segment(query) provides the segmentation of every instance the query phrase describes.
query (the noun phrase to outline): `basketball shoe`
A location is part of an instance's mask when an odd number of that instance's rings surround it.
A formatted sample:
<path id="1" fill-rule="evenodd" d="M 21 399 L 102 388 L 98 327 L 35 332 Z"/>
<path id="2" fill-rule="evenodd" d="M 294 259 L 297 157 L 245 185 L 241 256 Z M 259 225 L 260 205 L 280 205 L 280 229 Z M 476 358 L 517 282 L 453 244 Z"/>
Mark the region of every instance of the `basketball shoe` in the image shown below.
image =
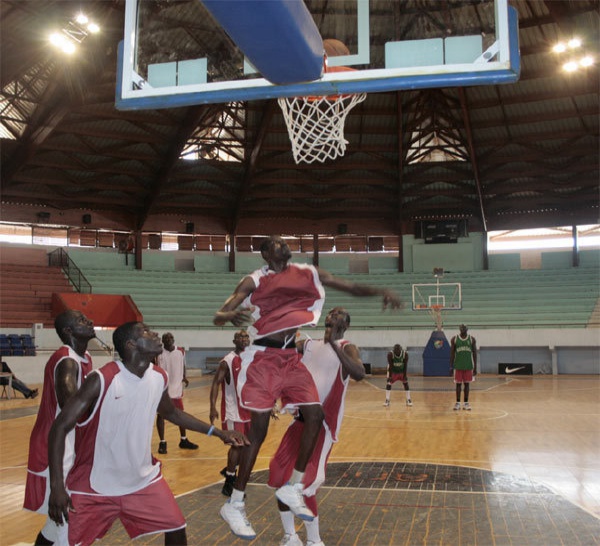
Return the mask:
<path id="1" fill-rule="evenodd" d="M 161 454 L 167 454 L 167 442 L 165 441 L 160 441 L 159 444 L 158 453 Z"/>
<path id="2" fill-rule="evenodd" d="M 453 409 L 454 409 L 454 411 L 462 409 L 461 408 L 460 402 L 456 402 L 456 403 Z"/>
<path id="3" fill-rule="evenodd" d="M 238 537 L 245 540 L 252 540 L 256 538 L 256 534 L 249 522 L 246 516 L 245 507 L 245 503 L 242 501 L 231 501 L 231 498 L 220 508 L 220 515 L 224 521 L 228 524 L 232 533 Z"/>
<path id="4" fill-rule="evenodd" d="M 303 544 L 301 540 L 298 535 L 295 533 L 293 534 L 285 534 L 281 541 L 280 540 L 279 546 L 303 546 Z"/>
<path id="5" fill-rule="evenodd" d="M 198 445 L 191 442 L 186 438 L 181 440 L 179 444 L 179 448 L 184 449 L 188 449 L 193 450 L 198 449 Z"/>
<path id="6" fill-rule="evenodd" d="M 471 407 L 469 402 L 465 402 L 463 405 L 463 410 L 471 411 Z"/>
<path id="7" fill-rule="evenodd" d="M 276 498 L 281 502 L 289 507 L 292 512 L 299 518 L 306 521 L 312 521 L 315 517 L 311 510 L 306 506 L 302 492 L 303 490 L 303 483 L 292 484 L 288 483 L 275 491 Z"/>
<path id="8" fill-rule="evenodd" d="M 383 405 L 385 407 L 389 407 L 390 405 L 390 400 L 386 400 Z"/>
<path id="9" fill-rule="evenodd" d="M 413 405 L 413 404 L 411 399 L 407 399 L 406 404 L 408 407 L 412 407 Z"/>

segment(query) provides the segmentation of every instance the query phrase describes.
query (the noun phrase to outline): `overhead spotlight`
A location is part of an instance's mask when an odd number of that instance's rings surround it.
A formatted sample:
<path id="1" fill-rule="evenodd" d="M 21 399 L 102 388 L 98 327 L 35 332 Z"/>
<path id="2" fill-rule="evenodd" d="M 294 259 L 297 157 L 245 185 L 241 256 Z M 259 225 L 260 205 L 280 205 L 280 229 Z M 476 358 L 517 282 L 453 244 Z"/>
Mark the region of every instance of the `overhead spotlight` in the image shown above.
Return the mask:
<path id="1" fill-rule="evenodd" d="M 96 23 L 92 21 L 83 13 L 78 13 L 72 20 L 68 21 L 64 27 L 58 32 L 53 33 L 50 37 L 51 43 L 66 53 L 73 54 L 76 49 L 76 44 L 80 44 L 91 34 L 95 34 L 99 32 L 100 28 Z"/>
<path id="2" fill-rule="evenodd" d="M 62 45 L 66 40 L 66 38 L 61 34 L 57 32 L 53 32 L 49 37 L 49 39 L 52 44 L 53 45 L 57 47 L 61 47 Z"/>
<path id="3" fill-rule="evenodd" d="M 70 54 L 74 53 L 76 49 L 75 44 L 70 40 L 63 34 L 59 32 L 53 32 L 49 38 L 52 45 L 53 45 L 65 53 Z"/>
<path id="4" fill-rule="evenodd" d="M 62 50 L 62 51 L 68 54 L 73 54 L 76 50 L 76 45 L 71 42 L 67 42 L 63 45 Z"/>
<path id="5" fill-rule="evenodd" d="M 582 46 L 582 41 L 579 37 L 574 37 L 565 42 L 559 42 L 553 46 L 552 51 L 557 54 L 565 53 L 569 49 L 576 49 Z"/>
<path id="6" fill-rule="evenodd" d="M 594 63 L 594 58 L 591 56 L 586 56 L 579 60 L 579 62 L 580 66 L 586 68 L 592 66 Z"/>
<path id="7" fill-rule="evenodd" d="M 578 63 L 574 61 L 570 61 L 564 64 L 563 65 L 563 69 L 567 72 L 573 72 L 577 70 L 578 68 Z"/>

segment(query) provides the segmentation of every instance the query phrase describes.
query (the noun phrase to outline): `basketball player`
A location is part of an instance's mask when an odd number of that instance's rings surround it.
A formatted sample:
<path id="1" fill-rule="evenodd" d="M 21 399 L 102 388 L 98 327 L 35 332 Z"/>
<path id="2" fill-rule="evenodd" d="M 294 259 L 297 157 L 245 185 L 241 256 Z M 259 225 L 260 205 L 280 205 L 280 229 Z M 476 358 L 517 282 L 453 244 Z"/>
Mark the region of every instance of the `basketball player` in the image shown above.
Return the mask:
<path id="1" fill-rule="evenodd" d="M 242 448 L 239 470 L 231 497 L 219 511 L 236 536 L 249 540 L 255 539 L 256 534 L 246 517 L 244 497 L 246 486 L 260 448 L 267 433 L 270 415 L 276 400 L 281 399 L 283 410 L 288 406 L 301 406 L 304 420 L 304 427 L 293 472 L 288 483 L 278 489 L 275 494 L 298 518 L 311 521 L 315 515 L 306 506 L 302 495 L 304 471 L 314 448 L 322 424 L 323 414 L 316 388 L 309 372 L 301 362 L 295 346 L 296 331 L 303 326 L 315 326 L 319 319 L 324 301 L 324 285 L 358 296 L 383 295 L 383 307 L 401 308 L 401 299 L 391 290 L 359 284 L 337 278 L 327 272 L 310 265 L 288 263 L 292 256 L 289 247 L 280 236 L 272 236 L 261 243 L 261 254 L 267 265 L 242 279 L 234 291 L 214 317 L 214 325 L 221 326 L 229 322 L 238 327 L 253 321 L 248 330 L 252 344 L 243 352 L 238 385 L 239 404 L 251 411 L 250 446 Z"/>
<path id="2" fill-rule="evenodd" d="M 320 536 L 316 496 L 318 490 L 325 480 L 326 465 L 333 445 L 337 440 L 343 416 L 344 400 L 350 378 L 359 381 L 365 377 L 365 369 L 356 346 L 343 339 L 344 334 L 350 323 L 350 317 L 346 310 L 337 306 L 329 312 L 325 320 L 325 334 L 322 340 L 306 340 L 299 349 L 303 354 L 302 361 L 312 376 L 318 391 L 324 412 L 323 426 L 320 430 L 316 446 L 306 468 L 303 493 L 306 504 L 315 515 L 313 520 L 304 522 L 307 533 L 307 546 L 323 546 Z M 304 426 L 301 408 L 286 432 L 277 451 L 270 462 L 269 487 L 279 487 L 287 482 L 294 469 L 295 458 Z M 279 546 L 302 546 L 302 542 L 296 533 L 293 514 L 285 504 L 278 500 L 278 505 L 285 534 Z"/>
<path id="3" fill-rule="evenodd" d="M 183 399 L 183 388 L 189 386 L 189 381 L 186 376 L 186 371 L 185 350 L 181 347 L 175 346 L 173 333 L 168 332 L 162 335 L 163 350 L 156 360 L 156 364 L 165 370 L 168 375 L 168 392 L 174 405 L 183 411 L 184 410 Z M 167 444 L 164 433 L 164 420 L 160 413 L 157 417 L 156 424 L 159 437 L 159 443 L 158 454 L 167 454 Z M 185 428 L 180 427 L 180 439 L 179 448 L 193 450 L 198 449 L 198 445 L 190 441 L 187 437 Z"/>
<path id="4" fill-rule="evenodd" d="M 48 515 L 48 497 L 50 489 L 48 461 L 48 434 L 53 422 L 68 400 L 78 389 L 87 375 L 92 371 L 92 357 L 87 351 L 89 341 L 95 337 L 93 323 L 81 311 L 67 310 L 57 316 L 54 323 L 56 332 L 63 343 L 50 357 L 45 366 L 42 396 L 36 420 L 30 438 L 24 504 L 24 508 Z M 59 541 L 60 533 L 66 533 L 66 527 L 60 529 L 49 516 L 45 525 L 36 538 L 35 545 L 49 545 Z M 62 462 L 65 475 L 73 464 L 75 437 L 74 432 L 67 435 Z"/>
<path id="5" fill-rule="evenodd" d="M 237 431 L 222 431 L 182 411 L 173 405 L 168 393 L 168 379 L 165 371 L 151 362 L 163 351 L 159 335 L 139 322 L 129 322 L 118 327 L 113 334 L 113 343 L 122 360 L 113 361 L 90 373 L 80 389 L 67 403 L 51 428 L 49 438 L 49 464 L 51 489 L 49 503 L 49 515 L 58 524 L 68 520 L 68 545 L 89 546 L 104 536 L 116 519 L 120 519 L 131 538 L 154 533 L 165 532 L 165 545 L 187 545 L 184 517 L 169 487 L 162 476 L 160 462 L 152 456 L 151 449 L 154 417 L 157 411 L 166 419 L 179 426 L 215 437 L 230 445 L 241 445 L 248 440 Z M 62 463 L 66 435 L 77 425 L 74 463 L 64 484 Z"/>
<path id="6" fill-rule="evenodd" d="M 413 406 L 410 393 L 407 375 L 408 352 L 403 349 L 401 345 L 395 344 L 392 351 L 388 352 L 387 357 L 388 362 L 386 388 L 386 399 L 383 407 L 389 407 L 390 403 L 392 384 L 398 381 L 402 382 L 405 392 L 407 406 Z"/>
<path id="7" fill-rule="evenodd" d="M 469 396 L 470 384 L 473 380 L 477 372 L 477 350 L 475 338 L 467 334 L 468 329 L 466 325 L 462 324 L 459 327 L 459 335 L 453 337 L 451 341 L 450 362 L 451 369 L 454 373 L 454 381 L 456 385 L 456 403 L 453 409 L 460 411 L 461 385 L 464 385 L 463 410 L 471 411 L 471 407 L 469 403 Z"/>
<path id="8" fill-rule="evenodd" d="M 249 336 L 245 330 L 240 330 L 234 334 L 233 342 L 235 349 L 227 354 L 219 363 L 212 384 L 210 394 L 210 421 L 212 425 L 218 417 L 217 402 L 220 386 L 221 388 L 221 421 L 223 430 L 237 430 L 247 436 L 250 428 L 250 412 L 239 406 L 236 390 L 237 378 L 240 370 L 241 360 L 239 356 L 244 349 L 249 345 Z M 225 479 L 221 494 L 231 496 L 239 462 L 241 447 L 231 446 L 228 452 L 227 465 L 221 472 Z"/>

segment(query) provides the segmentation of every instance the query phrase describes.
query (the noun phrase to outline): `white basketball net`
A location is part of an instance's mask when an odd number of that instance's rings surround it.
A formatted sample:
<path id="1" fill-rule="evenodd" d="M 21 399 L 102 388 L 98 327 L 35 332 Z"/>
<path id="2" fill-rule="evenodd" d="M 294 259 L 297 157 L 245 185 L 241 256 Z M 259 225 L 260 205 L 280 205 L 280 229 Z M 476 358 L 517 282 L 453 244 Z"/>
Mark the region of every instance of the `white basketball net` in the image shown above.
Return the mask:
<path id="1" fill-rule="evenodd" d="M 315 161 L 323 162 L 329 159 L 332 160 L 344 155 L 348 142 L 344 137 L 344 127 L 346 116 L 355 105 L 365 100 L 366 93 L 317 97 L 301 97 L 279 98 L 278 101 L 283 113 L 292 147 L 293 156 L 296 163 L 304 162 L 309 164 Z"/>

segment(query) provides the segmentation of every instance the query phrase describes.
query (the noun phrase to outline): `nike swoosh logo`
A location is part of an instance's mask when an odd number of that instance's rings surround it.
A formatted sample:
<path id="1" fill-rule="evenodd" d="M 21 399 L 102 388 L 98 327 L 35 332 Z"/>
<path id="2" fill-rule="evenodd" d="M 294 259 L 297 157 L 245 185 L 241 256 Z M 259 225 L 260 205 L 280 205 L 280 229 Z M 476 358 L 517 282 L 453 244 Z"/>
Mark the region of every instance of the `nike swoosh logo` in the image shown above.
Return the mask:
<path id="1" fill-rule="evenodd" d="M 510 374 L 525 368 L 525 366 L 520 366 L 522 367 L 510 368 L 505 368 L 505 372 L 506 374 Z"/>

